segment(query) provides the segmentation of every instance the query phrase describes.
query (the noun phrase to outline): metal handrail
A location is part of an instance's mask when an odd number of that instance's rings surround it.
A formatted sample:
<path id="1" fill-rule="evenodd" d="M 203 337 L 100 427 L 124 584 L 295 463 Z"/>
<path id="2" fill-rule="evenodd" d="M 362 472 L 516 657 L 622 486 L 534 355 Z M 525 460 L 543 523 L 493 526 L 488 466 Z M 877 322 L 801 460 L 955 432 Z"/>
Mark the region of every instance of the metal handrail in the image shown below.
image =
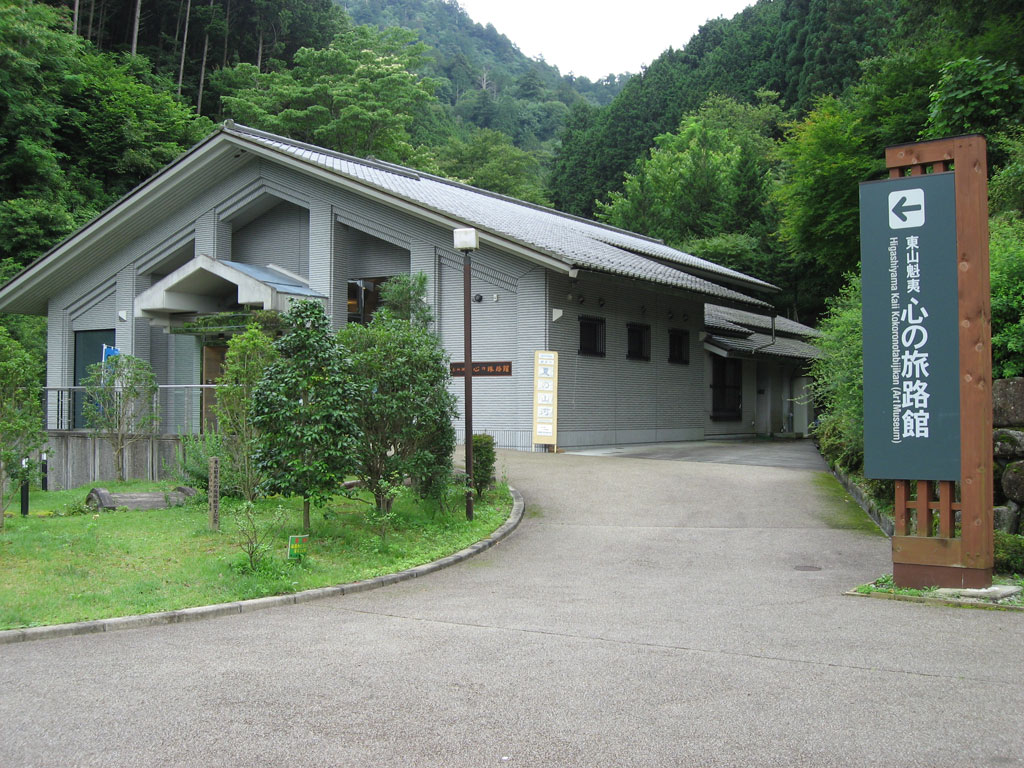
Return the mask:
<path id="1" fill-rule="evenodd" d="M 160 433 L 165 434 L 197 434 L 200 430 L 201 412 L 201 394 L 203 390 L 216 390 L 219 385 L 207 384 L 171 384 L 158 386 L 154 398 L 154 407 L 160 415 Z M 85 386 L 69 386 L 51 387 L 43 387 L 42 398 L 45 428 L 49 430 L 72 431 L 85 428 L 82 424 L 76 424 L 76 394 L 86 391 Z"/>

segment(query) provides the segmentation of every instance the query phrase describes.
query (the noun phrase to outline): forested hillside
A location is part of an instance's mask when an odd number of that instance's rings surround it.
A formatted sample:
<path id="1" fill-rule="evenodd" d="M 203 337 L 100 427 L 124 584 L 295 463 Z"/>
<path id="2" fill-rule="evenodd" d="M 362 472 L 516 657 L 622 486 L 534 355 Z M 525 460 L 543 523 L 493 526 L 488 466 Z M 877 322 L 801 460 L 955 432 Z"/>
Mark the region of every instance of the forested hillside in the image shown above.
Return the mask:
<path id="1" fill-rule="evenodd" d="M 977 131 L 989 137 L 994 210 L 1012 216 L 1019 212 L 1024 92 L 1020 73 L 1024 10 L 1020 2 L 924 2 L 920 0 L 762 0 L 732 19 L 708 22 L 683 49 L 666 51 L 646 71 L 631 79 L 610 106 L 598 110 L 579 103 L 572 108 L 549 180 L 550 199 L 556 207 L 658 237 L 675 246 L 767 279 L 784 289 L 774 300 L 787 314 L 812 323 L 858 265 L 858 182 L 883 176 L 886 145 Z"/>
<path id="2" fill-rule="evenodd" d="M 394 161 L 642 232 L 777 283 L 784 291 L 776 298 L 783 312 L 812 322 L 857 263 L 856 183 L 879 175 L 885 145 L 965 131 L 982 131 L 990 137 L 994 206 L 1010 214 L 1020 208 L 1022 86 L 1021 3 L 1015 0 L 761 0 L 731 19 L 713 19 L 682 47 L 665 51 L 642 73 L 590 82 L 526 57 L 496 29 L 475 24 L 453 0 L 217 0 L 56 0 L 52 6 L 30 0 L 0 0 L 0 275 L 24 265 L 228 118 L 346 152 Z"/>

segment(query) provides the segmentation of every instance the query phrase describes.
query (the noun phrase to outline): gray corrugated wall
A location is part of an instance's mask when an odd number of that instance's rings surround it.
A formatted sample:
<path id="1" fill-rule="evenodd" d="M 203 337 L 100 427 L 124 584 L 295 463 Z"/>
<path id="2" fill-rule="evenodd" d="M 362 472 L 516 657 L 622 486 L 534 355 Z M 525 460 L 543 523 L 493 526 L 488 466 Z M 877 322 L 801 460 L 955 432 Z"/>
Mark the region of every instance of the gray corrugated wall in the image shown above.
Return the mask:
<path id="1" fill-rule="evenodd" d="M 566 446 L 692 439 L 702 438 L 705 415 L 703 399 L 704 374 L 699 335 L 703 324 L 703 304 L 695 298 L 584 272 L 575 280 L 555 274 L 549 276 L 551 309 L 562 309 L 562 317 L 550 325 L 551 348 L 559 352 L 558 442 Z M 606 352 L 604 357 L 578 355 L 580 315 L 605 318 Z M 647 361 L 626 359 L 627 322 L 651 325 L 651 359 Z M 682 365 L 668 362 L 668 329 L 681 328 L 690 332 L 690 364 Z"/>
<path id="2" fill-rule="evenodd" d="M 348 259 L 348 269 L 352 279 L 386 277 L 410 272 L 410 249 L 405 249 L 363 232 L 354 229 L 348 245 L 351 249 Z"/>
<path id="3" fill-rule="evenodd" d="M 232 259 L 241 263 L 263 266 L 274 264 L 307 278 L 309 277 L 310 237 L 309 212 L 301 207 L 287 202 L 281 202 L 233 234 L 231 249 Z"/>
<path id="4" fill-rule="evenodd" d="M 510 447 L 528 447 L 521 443 L 531 427 L 522 418 L 529 413 L 528 384 L 525 390 L 527 399 L 524 409 L 523 383 L 532 377 L 532 351 L 535 346 L 527 335 L 520 333 L 519 322 L 520 312 L 518 290 L 519 277 L 530 265 L 485 248 L 472 254 L 471 295 L 481 295 L 481 303 L 471 302 L 472 322 L 472 357 L 477 362 L 512 362 L 512 376 L 473 377 L 473 426 L 476 433 L 488 432 Z M 453 361 L 464 361 L 464 275 L 462 256 L 449 249 L 437 248 L 440 271 L 439 331 L 446 350 Z M 459 398 L 459 416 L 455 428 L 462 439 L 465 429 L 463 399 L 465 388 L 464 377 L 453 378 L 452 390 Z"/>

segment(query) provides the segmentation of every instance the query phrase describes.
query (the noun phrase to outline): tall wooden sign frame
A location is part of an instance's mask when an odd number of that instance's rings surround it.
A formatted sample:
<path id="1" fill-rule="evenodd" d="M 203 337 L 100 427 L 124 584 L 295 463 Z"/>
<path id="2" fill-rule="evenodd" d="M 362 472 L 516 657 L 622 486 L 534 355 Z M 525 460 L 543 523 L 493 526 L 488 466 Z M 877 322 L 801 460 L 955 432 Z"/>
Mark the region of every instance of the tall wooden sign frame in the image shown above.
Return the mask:
<path id="1" fill-rule="evenodd" d="M 890 147 L 886 151 L 886 163 L 891 178 L 954 170 L 957 244 L 960 428 L 960 502 L 955 501 L 956 484 L 949 480 L 935 482 L 916 480 L 916 499 L 911 499 L 912 480 L 895 480 L 894 529 L 892 544 L 894 579 L 897 586 L 916 588 L 930 586 L 984 588 L 991 585 L 993 560 L 992 413 L 991 331 L 986 142 L 979 134 Z M 956 511 L 961 515 L 960 536 L 956 536 Z M 939 517 L 936 531 L 934 515 Z"/>

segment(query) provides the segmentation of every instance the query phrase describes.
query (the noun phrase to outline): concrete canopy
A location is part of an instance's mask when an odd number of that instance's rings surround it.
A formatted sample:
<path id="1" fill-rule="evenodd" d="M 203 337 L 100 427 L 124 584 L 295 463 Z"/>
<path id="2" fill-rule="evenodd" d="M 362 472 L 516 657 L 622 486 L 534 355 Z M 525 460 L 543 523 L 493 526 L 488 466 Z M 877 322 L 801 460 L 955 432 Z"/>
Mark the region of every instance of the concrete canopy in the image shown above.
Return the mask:
<path id="1" fill-rule="evenodd" d="M 168 328 L 175 324 L 175 315 L 221 312 L 240 305 L 279 311 L 286 311 L 291 301 L 300 298 L 313 298 L 325 301 L 326 297 L 309 288 L 308 281 L 289 271 L 273 265 L 263 267 L 216 259 L 200 254 L 163 278 L 136 297 L 134 304 L 134 317 L 149 319 L 152 325 Z"/>

